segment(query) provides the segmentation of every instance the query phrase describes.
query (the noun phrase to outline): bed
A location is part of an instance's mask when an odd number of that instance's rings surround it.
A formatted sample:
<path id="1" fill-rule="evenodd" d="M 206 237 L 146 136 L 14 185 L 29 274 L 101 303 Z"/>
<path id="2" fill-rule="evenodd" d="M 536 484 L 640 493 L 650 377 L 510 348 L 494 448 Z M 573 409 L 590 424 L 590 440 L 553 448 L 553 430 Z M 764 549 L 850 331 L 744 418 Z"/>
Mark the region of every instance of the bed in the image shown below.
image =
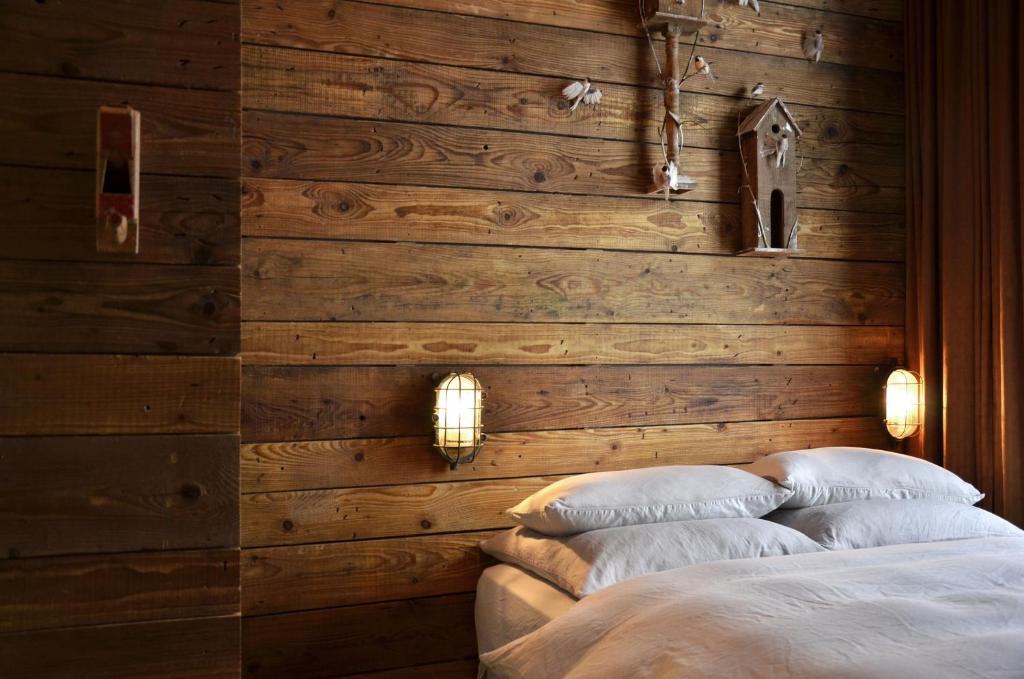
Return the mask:
<path id="1" fill-rule="evenodd" d="M 492 679 L 714 677 L 918 677 L 924 678 L 1024 677 L 1024 531 L 973 505 L 981 496 L 976 489 L 940 468 L 929 469 L 874 451 L 852 453 L 845 451 L 841 462 L 856 458 L 854 483 L 824 454 L 771 473 L 780 492 L 765 517 L 735 515 L 750 508 L 750 487 L 737 496 L 735 484 L 754 482 L 728 476 L 729 493 L 704 477 L 687 489 L 688 471 L 636 472 L 633 477 L 561 482 L 567 486 L 542 491 L 509 511 L 524 524 L 484 543 L 485 551 L 507 562 L 487 569 L 479 581 L 476 610 L 482 676 Z M 724 504 L 714 496 L 744 499 L 724 516 L 708 516 L 707 507 L 722 513 Z M 653 497 L 660 508 L 654 515 L 634 500 L 637 488 L 646 503 Z M 601 511 L 597 515 L 583 506 L 589 502 Z M 693 553 L 708 553 L 701 563 Z"/>

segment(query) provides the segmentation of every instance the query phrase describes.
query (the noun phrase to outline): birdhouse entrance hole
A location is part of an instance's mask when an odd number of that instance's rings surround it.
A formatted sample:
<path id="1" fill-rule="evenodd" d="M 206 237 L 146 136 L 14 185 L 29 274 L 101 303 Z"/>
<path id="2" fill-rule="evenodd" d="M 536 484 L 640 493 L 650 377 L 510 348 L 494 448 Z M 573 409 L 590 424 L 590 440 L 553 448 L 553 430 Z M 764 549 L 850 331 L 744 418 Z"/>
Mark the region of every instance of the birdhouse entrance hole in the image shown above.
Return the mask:
<path id="1" fill-rule="evenodd" d="M 785 215 L 784 196 L 781 190 L 776 189 L 772 191 L 770 201 L 770 221 L 771 227 L 770 232 L 771 242 L 770 247 L 775 248 L 787 248 L 786 228 L 784 222 Z"/>

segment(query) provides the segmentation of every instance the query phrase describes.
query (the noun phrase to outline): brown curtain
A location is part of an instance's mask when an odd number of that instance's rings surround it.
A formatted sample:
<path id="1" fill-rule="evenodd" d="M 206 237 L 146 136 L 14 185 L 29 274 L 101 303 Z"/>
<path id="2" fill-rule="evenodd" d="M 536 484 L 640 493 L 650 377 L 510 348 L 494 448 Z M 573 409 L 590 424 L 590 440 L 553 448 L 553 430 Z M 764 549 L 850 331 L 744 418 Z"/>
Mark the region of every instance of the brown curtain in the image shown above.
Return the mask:
<path id="1" fill-rule="evenodd" d="M 926 384 L 927 405 L 924 432 L 911 442 L 911 452 L 946 466 L 986 492 L 986 507 L 1024 526 L 1024 408 L 1021 384 L 1024 379 L 1024 308 L 1022 217 L 1024 213 L 1021 186 L 1024 169 L 1022 89 L 1024 85 L 1024 10 L 1019 0 L 908 0 L 905 7 L 907 108 L 907 345 L 909 366 L 922 374 Z"/>

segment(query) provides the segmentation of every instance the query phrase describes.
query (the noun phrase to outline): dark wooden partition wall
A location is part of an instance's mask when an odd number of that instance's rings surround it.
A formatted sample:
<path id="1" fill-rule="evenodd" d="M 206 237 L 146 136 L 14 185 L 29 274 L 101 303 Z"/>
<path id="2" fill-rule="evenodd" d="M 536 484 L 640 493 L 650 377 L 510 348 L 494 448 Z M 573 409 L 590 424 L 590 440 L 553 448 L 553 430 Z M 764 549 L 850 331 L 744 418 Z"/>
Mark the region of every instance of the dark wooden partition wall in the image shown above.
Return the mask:
<path id="1" fill-rule="evenodd" d="M 643 197 L 658 150 L 660 87 L 647 42 L 638 36 L 635 2 L 614 0 L 487 2 L 452 0 L 247 0 L 243 1 L 242 394 L 241 505 L 243 673 L 248 676 L 474 676 L 473 589 L 482 564 L 477 541 L 508 524 L 501 510 L 555 478 L 585 471 L 671 463 L 739 463 L 778 449 L 833 443 L 887 446 L 878 418 L 880 395 L 877 366 L 903 356 L 903 141 L 900 3 L 896 0 L 761 2 L 761 16 L 732 2 L 707 2 L 715 21 L 698 48 L 719 75 L 714 85 L 691 79 L 682 98 L 687 130 L 683 169 L 701 182 L 682 202 Z M 779 260 L 738 258 L 736 118 L 757 103 L 743 95 L 758 80 L 789 103 L 805 132 L 800 148 L 801 256 Z M 431 387 L 449 369 L 472 369 L 488 391 L 485 426 L 492 435 L 476 463 L 450 472 L 428 445 Z M 594 78 L 606 94 L 600 108 L 569 112 L 557 95 L 569 78 Z M 817 26 L 826 35 L 825 61 L 815 66 L 800 57 L 801 34 Z"/>
<path id="2" fill-rule="evenodd" d="M 0 1 L 0 90 L 4 93 L 0 129 L 0 514 L 0 677 L 238 677 L 240 652 L 238 499 L 239 350 L 239 5 L 231 2 L 119 0 Z M 97 106 L 125 104 L 142 111 L 141 250 L 137 257 L 97 254 L 93 209 Z"/>

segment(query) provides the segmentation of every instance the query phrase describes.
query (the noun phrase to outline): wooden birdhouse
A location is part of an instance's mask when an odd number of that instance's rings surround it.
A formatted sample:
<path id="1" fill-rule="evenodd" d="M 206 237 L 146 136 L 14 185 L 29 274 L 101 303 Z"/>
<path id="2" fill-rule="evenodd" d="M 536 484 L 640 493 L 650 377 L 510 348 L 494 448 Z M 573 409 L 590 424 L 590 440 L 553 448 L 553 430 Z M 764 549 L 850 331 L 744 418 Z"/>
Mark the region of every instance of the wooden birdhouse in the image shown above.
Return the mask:
<path id="1" fill-rule="evenodd" d="M 699 30 L 707 23 L 702 14 L 702 0 L 643 0 L 643 16 L 649 30 L 667 33 L 671 30 L 682 34 L 691 33 Z"/>
<path id="2" fill-rule="evenodd" d="M 764 102 L 751 112 L 738 128 L 743 176 L 741 185 L 742 245 L 739 254 L 762 256 L 786 256 L 797 251 L 797 226 L 796 189 L 797 151 L 801 130 L 781 99 L 776 97 Z"/>

